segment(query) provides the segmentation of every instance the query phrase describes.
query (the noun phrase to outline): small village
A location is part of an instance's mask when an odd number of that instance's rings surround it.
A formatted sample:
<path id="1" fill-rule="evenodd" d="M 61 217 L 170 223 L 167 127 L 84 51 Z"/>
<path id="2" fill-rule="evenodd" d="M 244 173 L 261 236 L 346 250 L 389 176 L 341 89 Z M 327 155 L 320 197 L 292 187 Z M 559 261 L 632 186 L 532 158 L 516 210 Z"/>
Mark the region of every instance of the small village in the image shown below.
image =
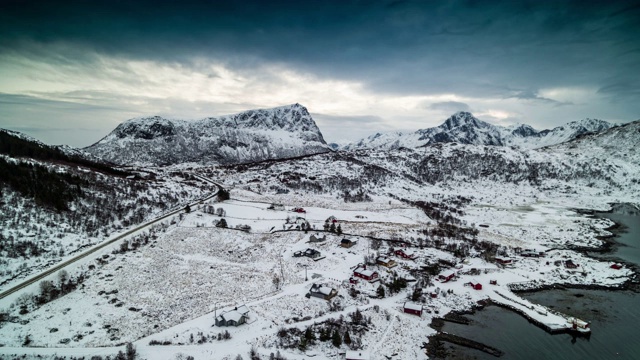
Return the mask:
<path id="1" fill-rule="evenodd" d="M 329 303 L 350 298 L 357 309 L 383 303 L 399 316 L 415 316 L 418 323 L 425 329 L 430 319 L 441 316 L 456 307 L 448 305 L 447 296 L 450 300 L 454 294 L 462 295 L 468 302 L 482 304 L 488 301 L 515 311 L 550 333 L 569 332 L 584 336 L 590 334 L 589 322 L 529 302 L 515 295 L 512 290 L 519 290 L 528 286 L 535 287 L 545 283 L 546 279 L 532 279 L 522 271 L 518 271 L 519 265 L 526 264 L 525 270 L 535 266 L 540 274 L 553 273 L 562 278 L 569 276 L 588 277 L 588 271 L 595 275 L 598 270 L 589 266 L 581 271 L 580 260 L 571 258 L 559 251 L 546 251 L 539 249 L 513 249 L 512 253 L 494 257 L 488 262 L 478 257 L 459 259 L 453 258 L 448 254 L 439 254 L 432 249 L 417 246 L 398 238 L 382 241 L 368 237 L 349 234 L 349 230 L 353 223 L 376 216 L 357 214 L 347 221 L 333 215 L 328 216 L 321 225 L 321 218 L 314 217 L 315 209 L 293 207 L 288 210 L 283 204 L 271 204 L 264 209 L 273 212 L 294 213 L 294 217 L 287 215 L 280 231 L 299 231 L 305 234 L 302 240 L 292 247 L 291 260 L 308 259 L 295 264 L 299 268 L 304 269 L 304 283 L 308 284 L 300 294 L 310 301 L 316 299 Z M 344 359 L 369 359 L 371 349 L 365 346 L 353 347 L 340 352 Z M 323 260 L 340 254 L 349 254 L 348 259 L 358 259 L 353 263 L 341 264 L 342 272 L 329 264 L 323 269 Z M 623 268 L 619 263 L 607 264 L 609 269 L 619 270 Z M 243 319 L 235 308 L 228 312 L 235 318 Z M 230 324 L 235 327 L 245 323 L 244 319 Z M 272 226 L 268 231 L 273 231 L 278 226 Z M 377 242 L 376 249 L 371 248 Z"/>
<path id="2" fill-rule="evenodd" d="M 82 311 L 76 313 L 77 321 L 100 325 L 75 337 L 63 318 L 48 318 L 45 314 L 67 313 L 56 301 L 26 315 L 32 329 L 42 322 L 43 335 L 36 332 L 27 333 L 18 325 L 7 325 L 3 330 L 12 332 L 18 340 L 30 335 L 36 346 L 53 346 L 70 337 L 74 346 L 115 346 L 124 341 L 135 341 L 140 351 L 158 354 L 156 348 L 166 347 L 211 358 L 235 360 L 234 349 L 248 346 L 259 355 L 276 359 L 382 359 L 429 358 L 421 345 L 440 332 L 430 324 L 451 314 L 492 304 L 512 310 L 550 333 L 568 332 L 586 337 L 592 331 L 590 321 L 535 304 L 518 296 L 516 292 L 558 283 L 615 286 L 625 281 L 632 271 L 619 263 L 595 261 L 570 250 L 554 249 L 531 240 L 526 246 L 503 247 L 491 257 L 472 249 L 462 257 L 457 249 L 458 240 L 430 247 L 424 231 L 432 221 L 421 209 L 390 202 L 377 209 L 364 209 L 354 204 L 345 209 L 315 206 L 308 203 L 290 205 L 266 200 L 248 191 L 234 188 L 229 199 L 195 205 L 172 220 L 154 243 L 139 250 L 100 258 L 99 276 L 91 276 L 83 285 L 82 295 L 71 292 L 68 300 L 102 309 L 100 319 Z M 123 260 L 138 277 L 121 277 L 117 270 Z M 61 329 L 51 336 L 47 326 Z"/>

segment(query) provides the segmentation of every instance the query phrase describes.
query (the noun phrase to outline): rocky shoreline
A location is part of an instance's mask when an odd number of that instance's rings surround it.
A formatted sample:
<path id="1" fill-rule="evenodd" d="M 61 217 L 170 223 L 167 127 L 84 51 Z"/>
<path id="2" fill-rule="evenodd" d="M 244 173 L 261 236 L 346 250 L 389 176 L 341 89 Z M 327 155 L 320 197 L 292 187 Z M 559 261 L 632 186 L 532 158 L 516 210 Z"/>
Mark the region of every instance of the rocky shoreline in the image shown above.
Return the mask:
<path id="1" fill-rule="evenodd" d="M 595 260 L 608 261 L 614 261 L 632 269 L 634 274 L 622 284 L 609 286 L 596 284 L 542 284 L 533 282 L 527 283 L 512 284 L 509 288 L 514 293 L 533 293 L 547 290 L 572 289 L 619 291 L 628 291 L 640 292 L 640 265 L 612 257 L 608 259 L 601 257 L 594 257 L 589 253 L 597 253 L 604 254 L 613 252 L 617 246 L 625 246 L 615 241 L 624 225 L 612 220 L 614 224 L 604 229 L 612 234 L 597 236 L 603 242 L 601 246 L 596 248 L 574 247 L 570 249 Z M 495 302 L 488 298 L 482 304 L 467 311 L 452 311 L 439 318 L 434 318 L 430 326 L 439 332 L 429 337 L 430 341 L 425 347 L 428 354 L 437 358 L 445 350 L 441 342 L 448 342 L 482 351 L 498 357 L 503 355 L 503 352 L 490 346 L 459 336 L 441 332 L 445 320 L 446 321 L 467 325 L 472 322 L 462 315 L 472 314 L 477 310 L 481 310 L 484 306 L 495 305 L 516 312 L 538 327 L 552 334 L 563 332 L 571 332 L 570 330 L 564 331 L 553 330 L 541 323 L 529 317 L 520 311 L 507 305 Z M 579 213 L 595 216 L 599 213 L 612 213 L 618 204 L 611 204 L 610 209 L 606 211 L 583 209 L 573 209 Z M 435 346 L 428 347 L 433 340 Z M 486 349 L 492 349 L 497 352 L 486 351 Z"/>

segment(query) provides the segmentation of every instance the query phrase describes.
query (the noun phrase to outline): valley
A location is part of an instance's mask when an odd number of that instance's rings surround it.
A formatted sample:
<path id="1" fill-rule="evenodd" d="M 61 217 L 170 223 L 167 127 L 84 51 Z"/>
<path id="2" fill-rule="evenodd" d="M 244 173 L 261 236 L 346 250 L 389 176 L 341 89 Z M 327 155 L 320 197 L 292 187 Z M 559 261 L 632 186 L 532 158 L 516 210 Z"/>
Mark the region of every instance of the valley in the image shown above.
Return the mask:
<path id="1" fill-rule="evenodd" d="M 370 359 L 424 359 L 436 356 L 429 347 L 441 318 L 496 303 L 512 309 L 551 332 L 571 332 L 572 309 L 554 310 L 523 298 L 517 292 L 561 286 L 618 290 L 638 283 L 635 267 L 617 259 L 591 257 L 586 254 L 604 247 L 614 221 L 591 216 L 581 209 L 608 211 L 614 203 L 640 204 L 637 153 L 630 151 L 638 142 L 638 122 L 598 130 L 543 149 L 525 149 L 493 144 L 442 142 L 426 146 L 347 150 L 264 152 L 253 161 L 239 161 L 235 152 L 225 159 L 163 150 L 173 163 L 157 164 L 146 150 L 176 134 L 144 119 L 127 123 L 136 129 L 132 135 L 117 129 L 118 140 L 102 142 L 87 159 L 109 154 L 117 173 L 99 173 L 88 166 L 6 153 L 2 158 L 17 164 L 37 161 L 51 173 L 68 173 L 77 177 L 80 191 L 58 211 L 36 201 L 38 193 L 20 192 L 7 185 L 3 186 L 2 269 L 4 276 L 0 290 L 7 290 L 68 259 L 75 261 L 0 299 L 0 355 L 7 358 L 113 358 L 132 343 L 142 359 L 237 359 L 243 357 L 281 359 L 336 359 L 363 353 Z M 295 133 L 302 130 L 290 127 L 292 110 L 283 107 L 247 113 L 275 117 L 268 123 Z M 46 145 L 34 143 L 43 151 L 52 151 Z M 245 121 L 266 121 L 249 115 Z M 16 244 L 31 243 L 26 251 Z"/>

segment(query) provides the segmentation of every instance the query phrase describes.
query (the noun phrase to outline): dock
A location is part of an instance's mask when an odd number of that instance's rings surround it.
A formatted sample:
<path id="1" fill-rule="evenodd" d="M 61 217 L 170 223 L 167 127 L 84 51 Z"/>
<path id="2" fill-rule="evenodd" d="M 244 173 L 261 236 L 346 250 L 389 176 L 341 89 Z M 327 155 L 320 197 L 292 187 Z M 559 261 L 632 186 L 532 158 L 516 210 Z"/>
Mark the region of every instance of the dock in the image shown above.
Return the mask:
<path id="1" fill-rule="evenodd" d="M 507 308 L 518 313 L 536 325 L 548 332 L 553 334 L 562 333 L 571 333 L 584 336 L 590 335 L 590 330 L 588 322 L 557 312 L 538 304 L 534 304 L 509 292 L 501 292 L 497 290 L 492 291 L 498 296 L 489 296 L 493 303 L 499 306 Z"/>

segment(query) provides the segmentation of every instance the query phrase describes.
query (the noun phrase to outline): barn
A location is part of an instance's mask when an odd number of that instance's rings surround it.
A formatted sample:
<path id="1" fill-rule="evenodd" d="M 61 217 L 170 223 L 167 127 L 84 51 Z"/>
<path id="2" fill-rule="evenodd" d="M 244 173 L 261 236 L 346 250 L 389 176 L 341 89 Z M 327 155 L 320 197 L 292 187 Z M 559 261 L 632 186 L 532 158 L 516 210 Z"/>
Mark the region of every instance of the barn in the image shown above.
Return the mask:
<path id="1" fill-rule="evenodd" d="M 403 311 L 406 313 L 421 316 L 423 311 L 423 307 L 421 304 L 417 304 L 409 302 L 405 302 L 403 306 Z"/>
<path id="2" fill-rule="evenodd" d="M 368 281 L 373 282 L 379 280 L 379 274 L 375 271 L 366 269 L 366 266 L 358 266 L 353 272 L 354 277 L 358 277 Z"/>

